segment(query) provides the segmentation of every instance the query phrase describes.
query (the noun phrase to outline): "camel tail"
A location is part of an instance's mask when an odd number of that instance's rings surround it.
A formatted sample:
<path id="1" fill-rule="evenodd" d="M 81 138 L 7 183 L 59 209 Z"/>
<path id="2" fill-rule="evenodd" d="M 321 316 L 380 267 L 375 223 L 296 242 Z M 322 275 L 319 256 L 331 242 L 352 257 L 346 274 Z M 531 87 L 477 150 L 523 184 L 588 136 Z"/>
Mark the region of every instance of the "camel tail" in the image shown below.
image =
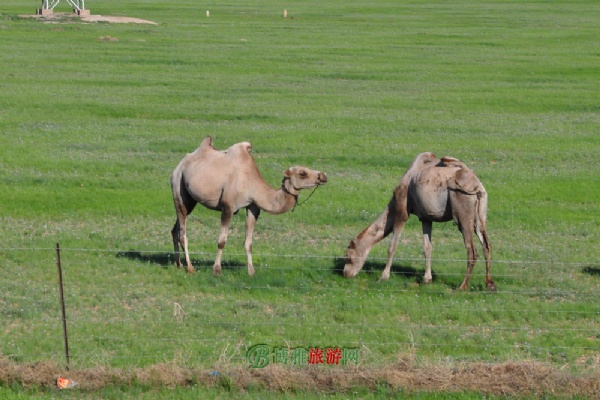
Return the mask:
<path id="1" fill-rule="evenodd" d="M 186 187 L 186 180 L 183 175 L 184 165 L 186 158 L 184 157 L 173 171 L 171 174 L 170 181 L 175 209 L 179 218 L 184 218 L 192 212 L 197 203 L 191 196 Z"/>
<path id="2" fill-rule="evenodd" d="M 185 159 L 184 157 L 170 175 L 170 182 L 174 199 L 176 201 L 180 197 L 182 182 L 183 180 L 182 165 Z"/>
<path id="3" fill-rule="evenodd" d="M 487 193 L 481 184 L 481 190 L 477 194 L 478 200 L 476 220 L 476 225 L 478 229 L 485 231 L 487 219 L 488 200 Z"/>

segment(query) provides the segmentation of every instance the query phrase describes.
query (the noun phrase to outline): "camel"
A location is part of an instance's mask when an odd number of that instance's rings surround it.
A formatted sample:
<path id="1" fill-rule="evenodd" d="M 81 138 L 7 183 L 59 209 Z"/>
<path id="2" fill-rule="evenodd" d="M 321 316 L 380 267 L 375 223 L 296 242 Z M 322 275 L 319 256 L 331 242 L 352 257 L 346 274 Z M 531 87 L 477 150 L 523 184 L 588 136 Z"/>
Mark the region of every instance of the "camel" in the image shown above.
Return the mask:
<path id="1" fill-rule="evenodd" d="M 186 155 L 171 174 L 171 184 L 177 219 L 172 230 L 176 266 L 181 267 L 179 248 L 180 243 L 184 251 L 188 273 L 193 273 L 194 269 L 190 261 L 186 231 L 186 219 L 198 202 L 209 209 L 221 212 L 221 227 L 218 239 L 218 250 L 213 269 L 214 275 L 221 275 L 221 258 L 226 242 L 232 216 L 242 208 L 246 207 L 246 235 L 244 245 L 247 258 L 248 273 L 251 277 L 255 273 L 252 261 L 252 235 L 261 210 L 274 214 L 286 213 L 297 204 L 299 194 L 302 189 L 315 188 L 327 182 L 327 177 L 325 173 L 300 166 L 292 167 L 283 172 L 284 176 L 280 190 L 272 189 L 263 179 L 250 153 L 252 146 L 249 142 L 238 143 L 223 151 L 217 150 L 212 144 L 212 138 L 208 135 L 195 151 Z"/>
<path id="2" fill-rule="evenodd" d="M 345 255 L 346 262 L 343 272 L 345 277 L 355 277 L 363 266 L 370 251 L 374 245 L 393 232 L 386 265 L 379 280 L 389 279 L 392 261 L 401 233 L 410 214 L 417 216 L 422 224 L 424 254 L 426 261 L 426 269 L 424 277 L 424 283 L 432 282 L 431 265 L 432 244 L 431 240 L 432 226 L 433 222 L 445 222 L 453 220 L 462 234 L 467 253 L 467 273 L 459 289 L 464 290 L 468 288 L 469 280 L 478 256 L 474 243 L 474 232 L 476 233 L 483 247 L 486 263 L 486 288 L 491 291 L 497 290 L 490 271 L 491 244 L 486 233 L 487 203 L 487 193 L 483 185 L 472 171 L 462 162 L 452 157 L 444 157 L 439 161 L 432 152 L 425 152 L 418 155 L 411 164 L 394 190 L 392 197 L 383 213 L 369 226 L 350 242 Z"/>

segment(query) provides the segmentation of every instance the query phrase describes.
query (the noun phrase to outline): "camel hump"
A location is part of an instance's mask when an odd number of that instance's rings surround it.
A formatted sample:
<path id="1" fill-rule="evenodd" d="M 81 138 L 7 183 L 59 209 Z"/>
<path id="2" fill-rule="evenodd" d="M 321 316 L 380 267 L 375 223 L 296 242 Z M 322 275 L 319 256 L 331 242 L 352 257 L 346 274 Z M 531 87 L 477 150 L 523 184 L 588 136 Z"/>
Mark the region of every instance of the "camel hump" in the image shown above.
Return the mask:
<path id="1" fill-rule="evenodd" d="M 440 161 L 440 166 L 458 167 L 462 168 L 466 168 L 466 166 L 463 162 L 456 158 L 451 156 L 443 156 Z"/>
<path id="2" fill-rule="evenodd" d="M 232 145 L 228 150 L 227 148 L 226 153 L 232 156 L 236 156 L 241 154 L 248 153 L 252 150 L 252 146 L 251 143 L 247 142 L 242 142 Z"/>
<path id="3" fill-rule="evenodd" d="M 206 136 L 201 143 L 200 147 L 205 146 L 212 146 L 212 142 L 213 140 L 211 136 L 209 135 L 210 136 Z"/>
<path id="4" fill-rule="evenodd" d="M 462 161 L 450 156 L 443 156 L 439 165 L 437 166 L 444 167 L 451 167 L 458 168 L 448 183 L 450 188 L 461 191 L 467 194 L 478 194 L 481 190 L 481 183 L 473 171 L 466 166 Z"/>
<path id="5" fill-rule="evenodd" d="M 453 189 L 462 191 L 467 194 L 473 195 L 481 192 L 481 183 L 473 171 L 467 168 L 459 168 L 455 173 L 448 183 L 448 186 Z"/>
<path id="6" fill-rule="evenodd" d="M 461 161 L 456 158 L 451 156 L 443 156 L 441 159 L 441 161 L 444 163 L 448 163 L 459 162 Z"/>
<path id="7" fill-rule="evenodd" d="M 452 167 L 464 169 L 469 169 L 464 162 L 463 162 L 456 158 L 449 156 L 445 156 L 441 158 L 441 160 L 438 166 L 445 167 Z"/>
<path id="8" fill-rule="evenodd" d="M 206 136 L 202 141 L 199 147 L 202 148 L 214 148 L 213 143 L 212 145 L 213 140 L 211 136 Z"/>
<path id="9" fill-rule="evenodd" d="M 418 155 L 413 162 L 414 165 L 421 164 L 428 164 L 434 162 L 436 162 L 436 155 L 432 152 L 423 152 Z"/>
<path id="10" fill-rule="evenodd" d="M 250 153 L 252 149 L 252 144 L 249 142 L 242 142 L 238 144 L 241 145 L 239 146 L 243 148 L 249 153 Z"/>
<path id="11" fill-rule="evenodd" d="M 206 136 L 202 141 L 199 146 L 196 150 L 195 153 L 203 153 L 207 151 L 216 150 L 213 146 L 212 143 L 212 137 L 210 136 Z"/>

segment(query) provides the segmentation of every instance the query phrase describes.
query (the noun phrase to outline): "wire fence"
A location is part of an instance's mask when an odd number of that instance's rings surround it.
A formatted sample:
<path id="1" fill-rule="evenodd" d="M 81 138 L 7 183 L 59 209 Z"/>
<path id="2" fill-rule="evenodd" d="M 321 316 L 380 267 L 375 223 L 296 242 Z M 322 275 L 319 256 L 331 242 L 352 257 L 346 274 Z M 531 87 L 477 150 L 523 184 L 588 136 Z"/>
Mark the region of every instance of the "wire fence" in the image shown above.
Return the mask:
<path id="1" fill-rule="evenodd" d="M 600 354 L 600 328 L 599 263 L 517 260 L 494 260 L 494 277 L 499 287 L 498 293 L 489 293 L 481 289 L 484 273 L 478 270 L 472 277 L 473 289 L 463 294 L 455 290 L 447 282 L 461 282 L 463 274 L 457 268 L 446 271 L 441 267 L 436 271 L 433 285 L 419 285 L 420 269 L 396 268 L 390 282 L 378 283 L 379 269 L 367 270 L 352 280 L 343 279 L 334 271 L 335 257 L 276 254 L 257 254 L 254 259 L 277 260 L 257 267 L 257 277 L 246 277 L 243 261 L 233 261 L 222 277 L 213 277 L 210 268 L 201 268 L 197 274 L 190 276 L 172 266 L 172 255 L 161 251 L 60 248 L 63 255 L 64 289 L 71 358 L 77 366 L 103 365 L 126 366 L 165 362 L 212 364 L 222 362 L 247 363 L 248 349 L 257 344 L 265 344 L 273 348 L 302 349 L 334 347 L 360 350 L 362 363 L 391 362 L 402 354 L 417 352 L 425 356 L 485 360 L 531 358 L 560 363 L 588 364 Z M 4 261 L 0 300 L 2 354 L 19 361 L 50 359 L 60 361 L 64 356 L 55 248 L 0 248 Z M 458 259 L 434 259 L 434 264 L 463 266 L 466 261 Z M 191 253 L 194 259 L 210 260 L 213 253 Z M 402 259 L 402 265 L 421 265 L 423 259 Z M 244 254 L 231 254 L 231 260 L 245 260 Z M 375 266 L 386 260 L 373 258 Z M 300 259 L 302 266 L 288 262 Z"/>

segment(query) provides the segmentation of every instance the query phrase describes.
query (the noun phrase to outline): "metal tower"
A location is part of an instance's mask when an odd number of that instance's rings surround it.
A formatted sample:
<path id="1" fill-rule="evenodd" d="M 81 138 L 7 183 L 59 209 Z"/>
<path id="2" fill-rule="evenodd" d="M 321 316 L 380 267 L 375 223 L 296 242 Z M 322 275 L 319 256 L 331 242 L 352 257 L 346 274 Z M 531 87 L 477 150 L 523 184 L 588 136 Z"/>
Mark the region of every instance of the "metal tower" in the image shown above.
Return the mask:
<path id="1" fill-rule="evenodd" d="M 60 1 L 61 0 L 42 0 L 42 8 L 37 10 L 37 14 L 44 15 L 53 14 L 53 10 Z M 66 0 L 68 4 L 73 7 L 73 12 L 78 15 L 90 15 L 89 10 L 86 10 L 85 7 L 84 0 Z"/>

